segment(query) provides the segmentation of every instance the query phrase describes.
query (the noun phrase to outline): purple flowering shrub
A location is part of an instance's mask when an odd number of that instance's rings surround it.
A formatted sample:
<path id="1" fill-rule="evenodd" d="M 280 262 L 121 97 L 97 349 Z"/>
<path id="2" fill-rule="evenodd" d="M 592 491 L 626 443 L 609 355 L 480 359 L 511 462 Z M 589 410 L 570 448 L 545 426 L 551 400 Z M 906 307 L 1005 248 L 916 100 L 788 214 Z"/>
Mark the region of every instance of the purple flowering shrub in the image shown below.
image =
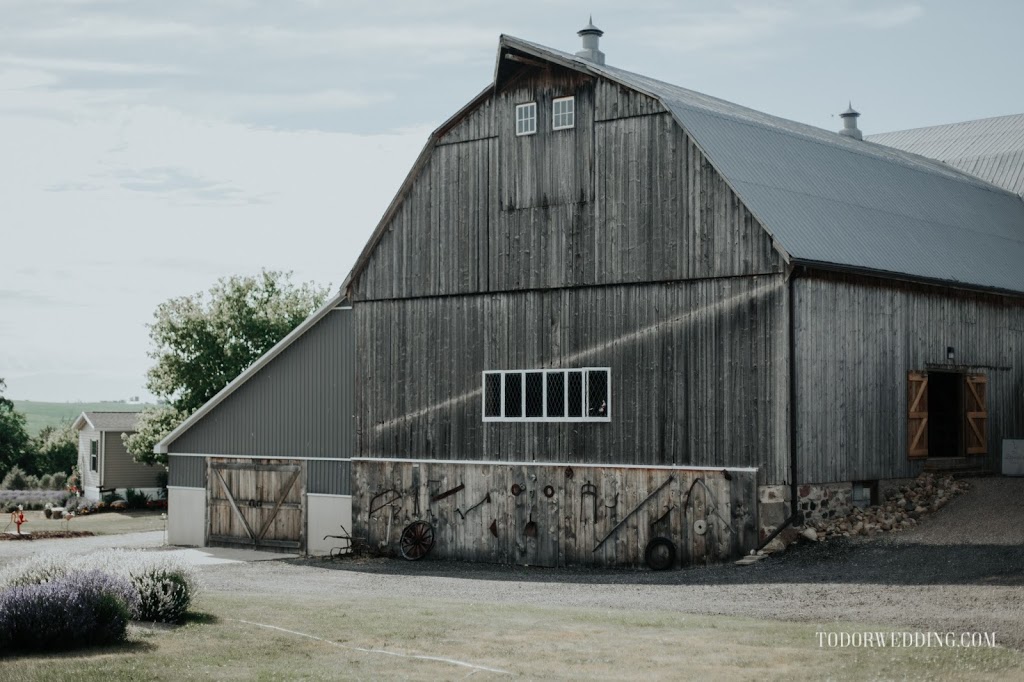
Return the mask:
<path id="1" fill-rule="evenodd" d="M 13 587 L 0 592 L 0 654 L 44 650 L 70 649 L 85 646 L 115 643 L 125 640 L 128 622 L 138 616 L 140 604 L 138 592 L 128 579 L 94 570 L 76 573 L 42 584 Z"/>

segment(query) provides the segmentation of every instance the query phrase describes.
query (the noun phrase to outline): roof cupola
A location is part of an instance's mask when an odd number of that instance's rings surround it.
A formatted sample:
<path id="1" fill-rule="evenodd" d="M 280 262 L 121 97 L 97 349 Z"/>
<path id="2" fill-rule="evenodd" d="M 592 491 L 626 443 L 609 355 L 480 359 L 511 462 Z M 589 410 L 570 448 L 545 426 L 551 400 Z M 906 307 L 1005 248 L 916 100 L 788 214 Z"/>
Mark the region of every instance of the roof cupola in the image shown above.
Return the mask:
<path id="1" fill-rule="evenodd" d="M 862 140 L 863 136 L 861 131 L 857 125 L 857 119 L 861 114 L 852 108 L 852 102 L 850 102 L 847 110 L 841 113 L 840 116 L 843 120 L 843 127 L 838 134 L 858 140 Z"/>
<path id="2" fill-rule="evenodd" d="M 577 33 L 582 39 L 582 49 L 576 52 L 575 55 L 601 65 L 605 64 L 605 54 L 599 50 L 599 39 L 603 35 L 603 31 L 594 26 L 591 15 L 586 26 Z"/>

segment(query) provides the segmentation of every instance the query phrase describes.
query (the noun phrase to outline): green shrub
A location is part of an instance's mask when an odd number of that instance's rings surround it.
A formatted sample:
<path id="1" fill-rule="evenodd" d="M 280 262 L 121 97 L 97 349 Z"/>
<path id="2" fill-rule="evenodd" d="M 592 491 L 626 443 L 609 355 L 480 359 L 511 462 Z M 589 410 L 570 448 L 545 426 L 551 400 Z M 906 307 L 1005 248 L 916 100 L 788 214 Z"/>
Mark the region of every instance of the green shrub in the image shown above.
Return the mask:
<path id="1" fill-rule="evenodd" d="M 44 490 L 54 490 L 53 483 L 53 476 L 50 474 L 43 474 L 38 480 L 38 488 Z"/>
<path id="2" fill-rule="evenodd" d="M 102 496 L 102 501 L 108 506 L 114 502 L 120 500 L 125 499 L 119 494 L 115 491 L 112 491 Z"/>
<path id="3" fill-rule="evenodd" d="M 7 474 L 0 483 L 0 490 L 28 490 L 28 474 L 18 466 L 14 466 L 9 470 Z"/>
<path id="4" fill-rule="evenodd" d="M 144 492 L 138 491 L 132 488 L 127 488 L 125 495 L 125 500 L 129 509 L 145 509 L 149 498 Z"/>
<path id="5" fill-rule="evenodd" d="M 65 472 L 58 472 L 52 475 L 51 484 L 53 490 L 63 490 L 67 487 L 68 476 Z"/>

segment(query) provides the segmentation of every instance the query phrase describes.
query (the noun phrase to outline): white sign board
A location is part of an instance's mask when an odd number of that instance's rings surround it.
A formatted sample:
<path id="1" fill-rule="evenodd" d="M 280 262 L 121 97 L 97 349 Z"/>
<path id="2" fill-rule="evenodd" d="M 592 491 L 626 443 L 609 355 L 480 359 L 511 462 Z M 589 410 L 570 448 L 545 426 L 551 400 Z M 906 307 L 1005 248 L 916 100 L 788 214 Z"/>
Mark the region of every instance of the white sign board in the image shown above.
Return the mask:
<path id="1" fill-rule="evenodd" d="M 1024 440 L 1004 440 L 1002 452 L 1002 471 L 1003 475 L 1012 476 L 1024 476 Z"/>

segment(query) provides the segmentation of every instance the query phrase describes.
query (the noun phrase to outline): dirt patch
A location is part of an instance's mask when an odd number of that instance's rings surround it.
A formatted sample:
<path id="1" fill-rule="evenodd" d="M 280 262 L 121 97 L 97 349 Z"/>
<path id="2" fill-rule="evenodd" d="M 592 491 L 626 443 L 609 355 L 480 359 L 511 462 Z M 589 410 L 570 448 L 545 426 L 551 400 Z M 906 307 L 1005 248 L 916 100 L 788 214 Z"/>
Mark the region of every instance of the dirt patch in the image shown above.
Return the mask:
<path id="1" fill-rule="evenodd" d="M 28 541 L 46 539 L 59 539 L 76 538 L 94 536 L 95 532 L 87 531 L 43 530 L 19 535 L 7 533 L 0 534 L 0 541 Z"/>

